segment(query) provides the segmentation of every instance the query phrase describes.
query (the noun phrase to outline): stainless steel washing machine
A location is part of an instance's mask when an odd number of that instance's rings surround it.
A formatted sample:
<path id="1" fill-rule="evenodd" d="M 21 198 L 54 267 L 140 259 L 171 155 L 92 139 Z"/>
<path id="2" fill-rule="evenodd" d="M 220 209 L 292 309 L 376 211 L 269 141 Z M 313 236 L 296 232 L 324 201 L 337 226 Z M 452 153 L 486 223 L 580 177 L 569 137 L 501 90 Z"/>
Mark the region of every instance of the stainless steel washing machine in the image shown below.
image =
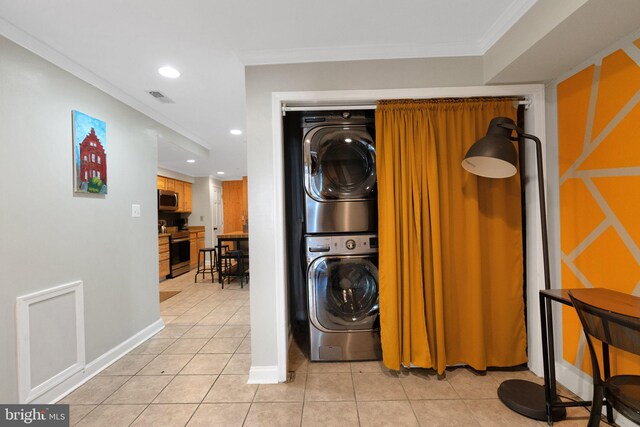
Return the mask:
<path id="1" fill-rule="evenodd" d="M 362 235 L 306 236 L 307 280 L 309 288 L 308 297 L 310 341 L 310 360 L 317 361 L 372 360 L 381 358 L 381 349 L 379 328 L 378 281 L 378 243 L 376 234 L 360 234 Z"/>
<path id="2" fill-rule="evenodd" d="M 364 112 L 343 112 L 306 115 L 302 118 L 303 136 L 303 157 L 306 221 L 306 233 L 344 233 L 377 232 L 376 158 L 373 117 L 367 117 Z"/>

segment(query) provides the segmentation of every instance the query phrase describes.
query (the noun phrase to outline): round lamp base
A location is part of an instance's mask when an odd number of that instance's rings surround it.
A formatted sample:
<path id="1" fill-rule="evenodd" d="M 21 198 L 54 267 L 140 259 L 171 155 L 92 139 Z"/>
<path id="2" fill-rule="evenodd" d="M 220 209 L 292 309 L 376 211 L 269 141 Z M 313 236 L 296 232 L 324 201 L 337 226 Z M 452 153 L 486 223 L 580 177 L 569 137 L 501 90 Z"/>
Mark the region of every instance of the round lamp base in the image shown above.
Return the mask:
<path id="1" fill-rule="evenodd" d="M 528 381 L 515 379 L 502 382 L 498 389 L 498 396 L 505 405 L 517 413 L 536 420 L 547 421 L 544 386 Z M 552 421 L 558 421 L 564 419 L 567 415 L 565 407 L 552 408 Z"/>

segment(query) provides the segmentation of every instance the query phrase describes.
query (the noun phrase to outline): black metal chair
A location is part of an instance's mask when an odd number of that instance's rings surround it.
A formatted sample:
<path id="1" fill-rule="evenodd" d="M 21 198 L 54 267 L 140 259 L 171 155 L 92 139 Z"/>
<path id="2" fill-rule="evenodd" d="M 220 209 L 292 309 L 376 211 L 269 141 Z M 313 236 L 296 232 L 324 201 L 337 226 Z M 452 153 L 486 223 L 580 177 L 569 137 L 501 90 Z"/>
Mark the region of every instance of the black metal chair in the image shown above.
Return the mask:
<path id="1" fill-rule="evenodd" d="M 229 284 L 233 278 L 239 278 L 241 287 L 242 289 L 247 275 L 245 267 L 244 252 L 241 250 L 228 250 L 222 258 L 224 261 L 224 265 L 221 276 L 222 276 L 222 288 L 224 288 L 224 279 L 227 278 Z"/>
<path id="2" fill-rule="evenodd" d="M 605 378 L 602 378 L 596 352 L 592 341 L 592 337 L 603 343 L 603 351 L 608 354 L 608 346 L 612 346 L 634 354 L 640 355 L 640 318 L 625 315 L 602 309 L 586 303 L 580 300 L 570 293 L 570 297 L 581 321 L 585 334 L 592 362 L 593 378 L 594 387 L 591 412 L 587 427 L 595 427 L 599 425 L 602 410 L 603 398 L 619 412 L 636 423 L 640 425 L 640 375 L 618 375 L 607 377 L 608 371 L 608 360 L 605 359 Z"/>

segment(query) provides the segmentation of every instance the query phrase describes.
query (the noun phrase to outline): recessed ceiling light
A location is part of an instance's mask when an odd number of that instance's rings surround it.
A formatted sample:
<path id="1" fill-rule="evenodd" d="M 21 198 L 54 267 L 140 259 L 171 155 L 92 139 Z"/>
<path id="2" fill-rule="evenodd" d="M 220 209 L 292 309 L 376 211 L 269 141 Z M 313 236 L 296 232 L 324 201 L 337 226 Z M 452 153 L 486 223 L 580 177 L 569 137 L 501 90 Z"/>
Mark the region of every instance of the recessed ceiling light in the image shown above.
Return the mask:
<path id="1" fill-rule="evenodd" d="M 181 73 L 176 69 L 170 66 L 163 66 L 158 69 L 158 73 L 163 76 L 169 78 L 174 79 L 180 77 Z"/>
<path id="2" fill-rule="evenodd" d="M 220 175 L 224 175 L 225 172 L 221 171 L 218 171 L 217 174 Z"/>
<path id="3" fill-rule="evenodd" d="M 241 135 L 242 133 L 242 131 L 238 129 L 234 129 L 230 130 L 230 132 L 232 135 Z"/>
<path id="4" fill-rule="evenodd" d="M 188 158 L 187 163 L 195 163 L 195 160 L 193 159 L 189 159 Z"/>

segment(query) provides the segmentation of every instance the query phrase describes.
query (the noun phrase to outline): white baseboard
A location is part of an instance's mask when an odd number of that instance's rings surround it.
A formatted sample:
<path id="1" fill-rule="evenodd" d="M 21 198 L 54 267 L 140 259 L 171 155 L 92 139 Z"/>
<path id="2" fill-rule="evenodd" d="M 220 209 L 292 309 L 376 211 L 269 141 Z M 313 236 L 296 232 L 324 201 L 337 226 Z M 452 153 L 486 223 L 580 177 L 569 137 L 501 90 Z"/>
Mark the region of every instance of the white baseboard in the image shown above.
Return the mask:
<path id="1" fill-rule="evenodd" d="M 118 360 L 123 356 L 136 347 L 154 335 L 165 327 L 164 323 L 161 318 L 123 342 L 86 365 L 85 369 L 77 373 L 29 403 L 36 404 L 52 404 L 60 400 Z"/>
<path id="2" fill-rule="evenodd" d="M 591 377 L 567 362 L 556 362 L 556 377 L 558 382 L 584 400 L 591 400 L 593 392 L 593 383 Z M 621 427 L 634 427 L 636 424 L 614 410 L 615 423 Z M 603 414 L 605 410 L 603 406 Z"/>
<path id="3" fill-rule="evenodd" d="M 278 383 L 278 368 L 277 364 L 272 366 L 251 366 L 249 374 L 248 384 L 273 384 Z"/>

